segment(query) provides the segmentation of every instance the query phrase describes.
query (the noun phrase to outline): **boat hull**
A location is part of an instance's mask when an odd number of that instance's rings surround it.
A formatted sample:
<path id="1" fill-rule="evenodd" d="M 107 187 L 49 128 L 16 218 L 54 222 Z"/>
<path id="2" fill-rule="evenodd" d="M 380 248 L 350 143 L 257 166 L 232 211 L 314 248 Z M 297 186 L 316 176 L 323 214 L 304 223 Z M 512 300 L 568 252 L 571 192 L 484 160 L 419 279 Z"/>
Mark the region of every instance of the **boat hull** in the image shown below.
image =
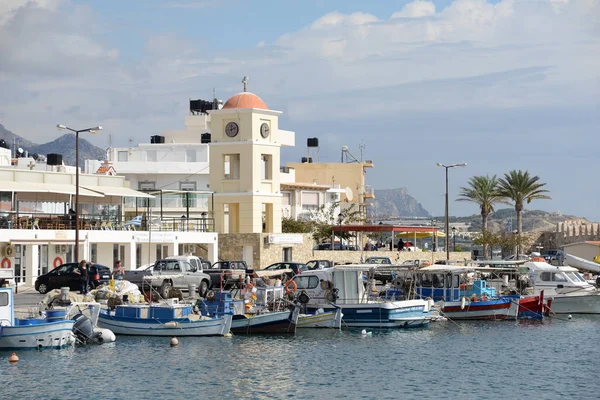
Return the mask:
<path id="1" fill-rule="evenodd" d="M 113 333 L 123 335 L 146 336 L 222 336 L 230 331 L 232 319 L 230 315 L 217 318 L 196 320 L 187 318 L 182 318 L 166 320 L 143 318 L 132 318 L 118 317 L 109 314 L 106 310 L 102 310 L 98 319 L 98 326 L 101 328 L 110 329 Z"/>
<path id="2" fill-rule="evenodd" d="M 298 319 L 297 328 L 327 328 L 340 329 L 342 321 L 343 314 L 341 310 L 342 309 L 338 309 L 334 311 L 325 312 L 317 314 L 300 314 Z"/>
<path id="3" fill-rule="evenodd" d="M 0 327 L 0 350 L 19 349 L 58 349 L 71 346 L 76 342 L 72 333 L 74 322 L 73 320 L 64 320 L 62 321 L 38 323 L 34 325 L 10 326 L 4 326 Z"/>
<path id="4" fill-rule="evenodd" d="M 600 295 L 594 294 L 587 294 L 583 295 L 559 295 L 551 297 L 552 301 L 550 308 L 550 312 L 556 314 L 600 314 Z"/>
<path id="5" fill-rule="evenodd" d="M 518 294 L 513 296 L 507 296 L 505 297 L 511 299 L 511 304 L 509 312 L 509 319 L 530 320 L 543 320 L 545 309 L 543 296 L 536 296 L 520 297 Z"/>
<path id="6" fill-rule="evenodd" d="M 506 320 L 509 316 L 509 311 L 511 304 L 511 300 L 508 298 L 472 302 L 467 299 L 464 309 L 460 301 L 444 302 L 442 309 L 444 315 L 453 320 Z"/>
<path id="7" fill-rule="evenodd" d="M 372 302 L 353 304 L 336 304 L 341 310 L 343 314 L 342 323 L 343 327 L 370 328 L 401 328 L 424 327 L 430 323 L 432 316 L 427 302 L 420 300 L 409 300 L 405 301 L 379 302 Z M 323 307 L 327 311 L 332 311 L 335 309 Z"/>
<path id="8" fill-rule="evenodd" d="M 231 332 L 235 334 L 295 334 L 298 318 L 298 312 L 295 310 L 291 312 L 276 312 L 250 316 L 245 314 L 239 315 L 234 315 L 231 327 Z"/>

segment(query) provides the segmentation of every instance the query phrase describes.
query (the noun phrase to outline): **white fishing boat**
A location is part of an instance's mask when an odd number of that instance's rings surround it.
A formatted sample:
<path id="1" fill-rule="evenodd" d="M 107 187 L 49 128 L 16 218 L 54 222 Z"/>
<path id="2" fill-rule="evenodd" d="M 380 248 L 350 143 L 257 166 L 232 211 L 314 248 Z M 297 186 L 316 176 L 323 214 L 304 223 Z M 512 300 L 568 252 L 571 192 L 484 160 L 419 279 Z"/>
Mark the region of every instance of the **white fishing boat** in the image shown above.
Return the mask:
<path id="1" fill-rule="evenodd" d="M 596 273 L 600 272 L 600 264 L 596 263 L 597 262 L 587 260 L 570 254 L 565 254 L 564 261 L 566 264 L 572 267 L 589 271 L 596 272 Z"/>
<path id="2" fill-rule="evenodd" d="M 539 295 L 542 290 L 546 299 L 551 300 L 549 306 L 551 313 L 560 314 L 600 314 L 600 292 L 597 288 L 586 281 L 576 268 L 569 266 L 556 266 L 540 261 L 531 261 L 523 263 L 523 267 L 527 268 L 529 281 L 527 290 L 530 294 Z"/>
<path id="3" fill-rule="evenodd" d="M 373 264 L 339 266 L 320 270 L 306 271 L 294 277 L 286 287 L 290 291 L 298 292 L 297 297 L 300 303 L 304 304 L 306 308 L 311 310 L 322 309 L 326 311 L 333 311 L 341 309 L 343 327 L 396 328 L 422 327 L 428 325 L 432 318 L 430 301 L 419 299 L 391 301 L 373 296 L 366 288 L 362 273 L 373 268 Z"/>
<path id="4" fill-rule="evenodd" d="M 65 310 L 47 313 L 44 318 L 39 317 L 31 318 L 16 318 L 14 314 L 14 294 L 12 288 L 0 288 L 0 350 L 17 349 L 30 349 L 61 348 L 72 346 L 75 342 L 75 337 L 72 333 L 75 321 L 69 319 L 65 319 Z"/>
<path id="5" fill-rule="evenodd" d="M 317 310 L 311 314 L 301 313 L 298 318 L 297 328 L 326 328 L 341 329 L 342 320 L 343 314 L 341 308 L 339 308 L 332 311 Z"/>
<path id="6" fill-rule="evenodd" d="M 102 328 L 111 329 L 115 334 L 147 336 L 222 336 L 230 331 L 232 320 L 232 315 L 224 315 L 220 317 L 210 317 L 193 314 L 192 304 L 179 304 L 178 299 L 169 299 L 165 302 L 157 304 L 137 304 L 117 305 L 114 310 L 104 309 L 99 313 L 98 325 Z"/>

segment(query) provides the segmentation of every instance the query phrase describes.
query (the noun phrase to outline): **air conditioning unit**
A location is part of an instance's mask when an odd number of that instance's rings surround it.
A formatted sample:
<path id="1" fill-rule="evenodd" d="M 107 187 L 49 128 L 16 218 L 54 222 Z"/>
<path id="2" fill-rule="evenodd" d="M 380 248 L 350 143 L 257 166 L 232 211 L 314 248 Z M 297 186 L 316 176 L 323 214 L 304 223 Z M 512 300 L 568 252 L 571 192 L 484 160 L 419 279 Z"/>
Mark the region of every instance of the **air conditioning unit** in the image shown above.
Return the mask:
<path id="1" fill-rule="evenodd" d="M 9 258 L 14 257 L 15 253 L 15 247 L 11 245 L 8 245 L 4 247 L 3 252 L 3 256 Z"/>
<path id="2" fill-rule="evenodd" d="M 55 252 L 56 254 L 60 254 L 61 252 L 61 245 L 55 245 Z"/>
<path id="3" fill-rule="evenodd" d="M 61 254 L 66 254 L 67 252 L 67 245 L 64 245 L 64 244 L 60 246 Z"/>

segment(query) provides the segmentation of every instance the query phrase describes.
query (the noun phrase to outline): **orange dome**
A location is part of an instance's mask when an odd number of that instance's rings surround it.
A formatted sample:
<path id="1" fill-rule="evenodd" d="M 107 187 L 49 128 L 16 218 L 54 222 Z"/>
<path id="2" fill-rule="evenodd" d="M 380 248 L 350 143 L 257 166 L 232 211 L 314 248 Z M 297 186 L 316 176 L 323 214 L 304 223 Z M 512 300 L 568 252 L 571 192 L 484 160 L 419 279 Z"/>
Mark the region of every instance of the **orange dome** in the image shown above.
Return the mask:
<path id="1" fill-rule="evenodd" d="M 241 92 L 231 97 L 224 105 L 223 109 L 247 108 L 268 109 L 267 105 L 264 102 L 261 98 L 254 94 L 250 92 Z"/>

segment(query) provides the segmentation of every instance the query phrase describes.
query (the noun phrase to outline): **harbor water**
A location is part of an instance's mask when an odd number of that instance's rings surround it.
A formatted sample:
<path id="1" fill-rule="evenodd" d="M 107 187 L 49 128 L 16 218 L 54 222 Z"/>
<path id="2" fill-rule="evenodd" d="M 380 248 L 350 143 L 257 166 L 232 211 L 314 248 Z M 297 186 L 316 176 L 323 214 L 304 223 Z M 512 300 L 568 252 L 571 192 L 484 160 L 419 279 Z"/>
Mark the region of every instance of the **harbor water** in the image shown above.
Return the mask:
<path id="1" fill-rule="evenodd" d="M 179 338 L 179 347 L 169 347 L 170 338 L 131 337 L 119 336 L 115 343 L 62 350 L 19 351 L 20 362 L 13 364 L 8 363 L 9 352 L 0 352 L 0 391 L 5 399 L 146 399 L 150 398 L 287 399 L 417 399 L 594 399 L 599 398 L 596 373 L 600 364 L 599 328 L 600 316 L 575 316 L 571 321 L 552 319 L 541 322 L 508 321 L 486 322 L 437 322 L 427 329 L 379 331 L 370 328 L 371 335 L 363 335 L 360 330 L 301 330 L 294 336 L 265 336 L 221 338 Z"/>

